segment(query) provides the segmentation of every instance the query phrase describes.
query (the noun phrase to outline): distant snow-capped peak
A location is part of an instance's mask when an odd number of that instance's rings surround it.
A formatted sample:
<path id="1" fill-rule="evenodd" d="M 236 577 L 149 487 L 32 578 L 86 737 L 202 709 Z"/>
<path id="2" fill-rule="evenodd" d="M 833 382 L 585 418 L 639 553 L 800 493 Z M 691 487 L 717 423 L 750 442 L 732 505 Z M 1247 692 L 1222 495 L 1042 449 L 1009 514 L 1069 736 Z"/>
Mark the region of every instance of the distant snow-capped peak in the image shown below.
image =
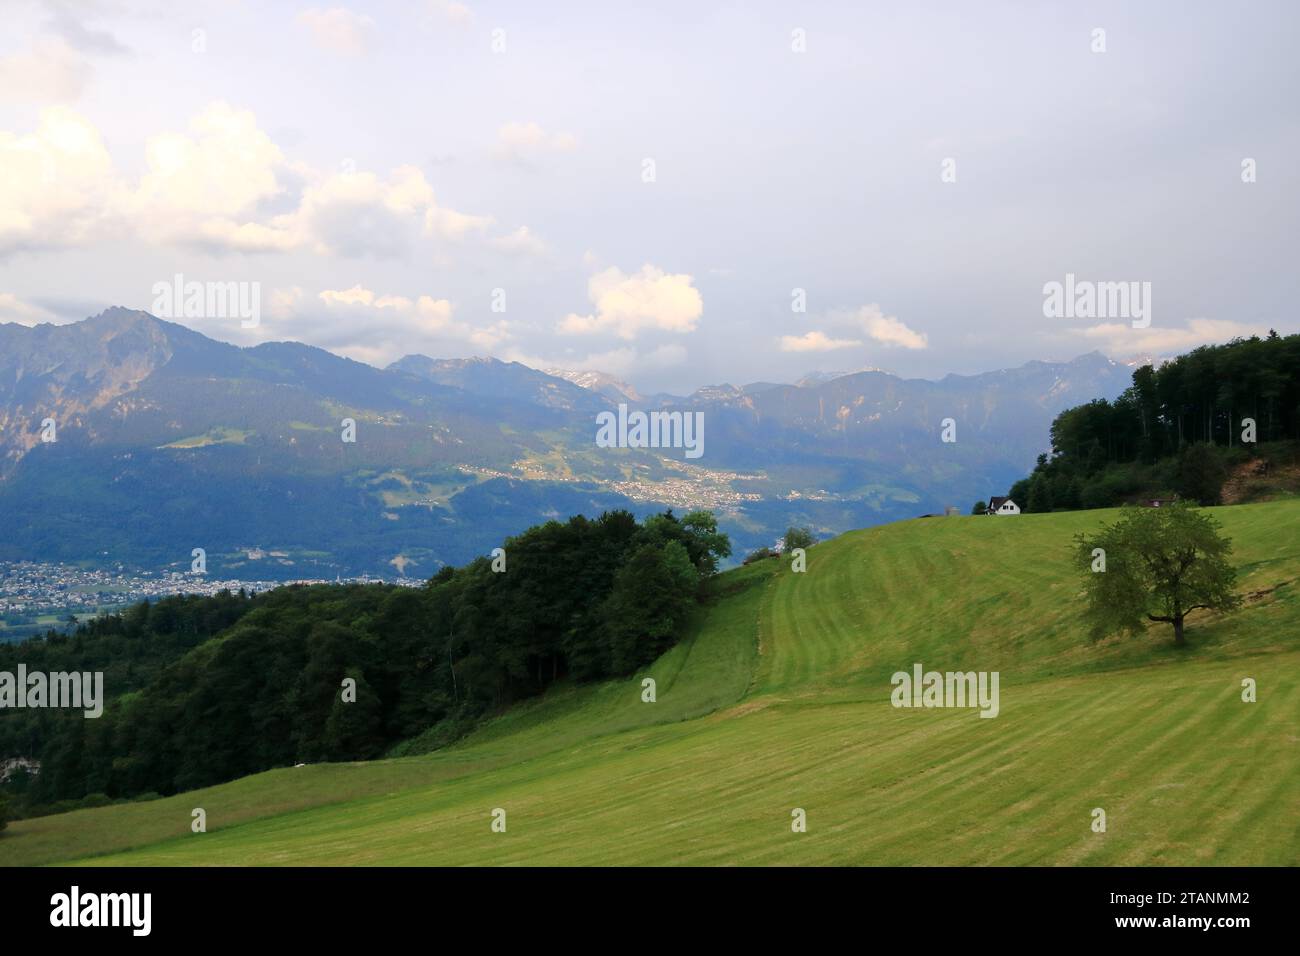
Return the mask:
<path id="1" fill-rule="evenodd" d="M 634 387 L 610 374 L 596 370 L 572 370 L 556 368 L 549 368 L 542 370 L 545 374 L 563 379 L 575 385 L 613 397 L 621 396 L 627 400 L 640 401 L 641 397 Z"/>

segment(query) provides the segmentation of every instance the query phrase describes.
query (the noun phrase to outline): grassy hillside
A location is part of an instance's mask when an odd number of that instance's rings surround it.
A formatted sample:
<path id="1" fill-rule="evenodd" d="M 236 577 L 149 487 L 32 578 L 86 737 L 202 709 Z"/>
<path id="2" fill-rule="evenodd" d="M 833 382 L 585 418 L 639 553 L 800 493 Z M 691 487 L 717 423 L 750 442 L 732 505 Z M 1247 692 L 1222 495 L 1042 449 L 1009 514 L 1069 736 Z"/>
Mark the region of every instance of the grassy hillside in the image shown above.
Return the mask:
<path id="1" fill-rule="evenodd" d="M 633 679 L 593 687 L 565 688 L 505 715 L 453 748 L 425 757 L 282 769 L 181 796 L 14 823 L 0 841 L 0 863 L 204 864 L 1295 864 L 1300 861 L 1300 590 L 1300 501 L 1215 509 L 1233 543 L 1245 606 L 1230 618 L 1192 617 L 1185 651 L 1174 650 L 1167 626 L 1136 639 L 1088 643 L 1078 616 L 1081 587 L 1069 565 L 1071 535 L 1115 516 L 1110 512 L 918 520 L 852 533 L 811 549 L 805 575 L 774 559 L 722 575 L 690 638 Z M 928 669 L 1001 671 L 1001 714 L 981 720 L 975 710 L 898 710 L 889 705 L 889 675 L 918 661 Z M 193 807 L 207 810 L 209 833 L 188 832 Z M 658 702 L 640 702 L 642 677 L 657 679 Z M 1240 702 L 1243 677 L 1258 681 L 1259 702 Z M 1108 833 L 1090 832 L 1092 808 L 1108 811 Z M 790 812 L 807 810 L 808 833 L 791 833 Z M 490 832 L 490 813 L 507 809 L 507 833 Z"/>

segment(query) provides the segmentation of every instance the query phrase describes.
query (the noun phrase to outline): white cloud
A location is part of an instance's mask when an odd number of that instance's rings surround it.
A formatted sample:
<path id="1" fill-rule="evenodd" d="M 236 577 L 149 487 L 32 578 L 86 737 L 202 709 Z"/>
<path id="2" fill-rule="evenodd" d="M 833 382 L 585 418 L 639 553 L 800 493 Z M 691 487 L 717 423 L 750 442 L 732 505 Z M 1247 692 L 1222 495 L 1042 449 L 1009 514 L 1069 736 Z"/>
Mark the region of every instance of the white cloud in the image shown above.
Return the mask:
<path id="1" fill-rule="evenodd" d="M 859 308 L 852 316 L 853 321 L 873 340 L 884 345 L 915 350 L 928 348 L 928 339 L 926 335 L 912 330 L 896 317 L 884 315 L 879 304 L 872 303 Z"/>
<path id="2" fill-rule="evenodd" d="M 96 128 L 67 107 L 54 107 L 43 112 L 36 132 L 22 137 L 0 130 L 0 255 L 18 249 L 40 248 L 74 244 L 89 238 L 119 199 L 123 188 L 114 177 L 111 159 Z"/>
<path id="3" fill-rule="evenodd" d="M 434 14 L 449 22 L 459 26 L 468 25 L 473 19 L 473 15 L 469 7 L 462 3 L 451 0 L 429 0 L 428 7 Z"/>
<path id="4" fill-rule="evenodd" d="M 1118 357 L 1179 353 L 1203 344 L 1216 344 L 1226 342 L 1235 337 L 1264 336 L 1268 334 L 1268 326 L 1231 321 L 1202 318 L 1192 318 L 1181 328 L 1148 327 L 1136 329 L 1125 323 L 1105 323 L 1089 327 L 1069 329 L 1069 333 L 1095 342 L 1108 354 Z"/>
<path id="5" fill-rule="evenodd" d="M 500 158 L 520 161 L 524 161 L 544 153 L 569 152 L 577 147 L 576 137 L 568 133 L 549 133 L 535 122 L 512 122 L 499 127 L 495 153 Z"/>
<path id="6" fill-rule="evenodd" d="M 513 254 L 540 256 L 546 253 L 547 247 L 545 243 L 530 232 L 527 226 L 519 226 L 515 231 L 504 236 L 489 240 L 489 244 L 500 251 Z"/>
<path id="7" fill-rule="evenodd" d="M 467 344 L 478 350 L 490 351 L 512 337 L 508 324 L 502 320 L 487 326 L 477 326 L 454 318 L 454 306 L 449 300 L 426 295 L 413 298 L 392 294 L 380 294 L 358 284 L 345 290 L 322 290 L 317 297 L 324 307 L 311 312 L 312 335 L 316 340 L 327 339 L 337 351 L 363 361 L 392 360 L 409 353 L 422 350 L 435 354 L 449 345 Z"/>
<path id="8" fill-rule="evenodd" d="M 358 305 L 373 306 L 376 297 L 373 291 L 363 288 L 358 284 L 347 290 L 324 290 L 319 293 L 319 298 L 328 305 L 341 305 L 345 306 Z"/>
<path id="9" fill-rule="evenodd" d="M 686 274 L 667 274 L 661 269 L 646 263 L 638 273 L 627 275 L 614 266 L 591 277 L 588 284 L 588 296 L 596 308 L 595 313 L 587 315 L 569 314 L 560 322 L 559 331 L 568 334 L 613 333 L 629 341 L 646 329 L 680 333 L 693 332 L 703 311 L 702 297 L 693 284 L 693 277 Z"/>
<path id="10" fill-rule="evenodd" d="M 247 251 L 287 250 L 300 241 L 284 217 L 259 223 L 257 207 L 283 193 L 282 175 L 290 166 L 280 150 L 258 126 L 254 114 L 217 101 L 191 119 L 189 132 L 167 132 L 150 137 L 145 146 L 146 170 L 128 202 L 130 216 L 143 237 L 157 241 L 182 240 Z"/>
<path id="11" fill-rule="evenodd" d="M 471 338 L 478 330 L 452 321 L 453 307 L 449 300 L 423 295 L 414 300 L 398 295 L 379 295 L 359 285 L 346 290 L 324 290 L 319 295 L 320 300 L 328 306 L 354 307 L 359 306 L 400 317 L 411 331 L 420 334 L 456 333 L 459 337 Z"/>
<path id="12" fill-rule="evenodd" d="M 443 207 L 434 207 L 427 211 L 425 217 L 425 234 L 455 240 L 463 239 L 472 233 L 482 233 L 493 223 L 493 217 L 463 214 Z"/>
<path id="13" fill-rule="evenodd" d="M 336 7 L 326 10 L 312 8 L 302 11 L 296 20 L 308 29 L 317 45 L 332 52 L 350 56 L 362 55 L 368 51 L 374 41 L 375 27 L 374 21 L 368 16 L 357 14 L 343 7 Z"/>
<path id="14" fill-rule="evenodd" d="M 14 53 L 0 59 L 0 101 L 32 101 L 40 103 L 69 102 L 78 99 L 90 80 L 91 68 L 87 60 L 62 39 L 49 37 L 39 40 L 31 51 Z"/>
<path id="15" fill-rule="evenodd" d="M 421 172 L 413 166 L 403 166 L 394 170 L 386 180 L 371 172 L 335 173 L 317 178 L 304 190 L 300 207 L 291 219 L 301 238 L 320 254 L 339 254 L 353 257 L 371 254 L 383 257 L 399 255 L 423 231 L 427 234 L 437 211 L 433 190 Z"/>
<path id="16" fill-rule="evenodd" d="M 781 337 L 781 351 L 793 352 L 828 351 L 862 345 L 862 341 L 846 339 L 835 339 L 828 336 L 823 332 L 814 330 L 800 336 L 786 335 Z"/>
<path id="17" fill-rule="evenodd" d="M 324 255 L 393 257 L 403 253 L 417 238 L 458 241 L 488 233 L 493 217 L 466 214 L 440 205 L 423 173 L 416 166 L 399 166 L 386 177 L 370 172 L 322 171 L 289 159 L 257 124 L 254 114 L 217 101 L 196 115 L 185 132 L 161 132 L 145 141 L 145 172 L 132 184 L 116 170 L 96 127 L 68 107 L 47 108 L 35 133 L 23 136 L 0 131 L 0 254 L 22 249 L 68 246 L 128 234 L 151 242 L 191 244 L 214 251 L 279 252 L 304 249 Z M 495 241 L 507 251 L 536 249 L 540 244 L 524 227 Z"/>

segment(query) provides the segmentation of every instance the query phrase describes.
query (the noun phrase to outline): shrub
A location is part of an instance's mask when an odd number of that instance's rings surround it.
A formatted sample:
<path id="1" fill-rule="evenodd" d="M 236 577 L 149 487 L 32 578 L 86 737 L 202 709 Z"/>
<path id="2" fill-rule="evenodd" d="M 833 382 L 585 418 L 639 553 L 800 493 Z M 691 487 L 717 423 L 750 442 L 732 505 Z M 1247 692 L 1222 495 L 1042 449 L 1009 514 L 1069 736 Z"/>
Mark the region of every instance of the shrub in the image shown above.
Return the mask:
<path id="1" fill-rule="evenodd" d="M 810 529 L 803 527 L 795 527 L 791 526 L 787 531 L 783 540 L 783 550 L 788 553 L 796 548 L 807 549 L 815 543 L 815 539 Z"/>

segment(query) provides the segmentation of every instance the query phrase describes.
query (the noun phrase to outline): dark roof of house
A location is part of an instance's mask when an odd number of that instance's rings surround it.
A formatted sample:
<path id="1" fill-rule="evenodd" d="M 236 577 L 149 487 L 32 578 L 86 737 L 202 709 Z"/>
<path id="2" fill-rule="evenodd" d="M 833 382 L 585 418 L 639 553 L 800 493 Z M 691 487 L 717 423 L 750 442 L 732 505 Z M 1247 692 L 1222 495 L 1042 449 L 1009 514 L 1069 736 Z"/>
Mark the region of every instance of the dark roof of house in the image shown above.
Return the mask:
<path id="1" fill-rule="evenodd" d="M 1011 500 L 1008 496 L 996 496 L 989 499 L 988 506 L 989 510 L 996 510 L 1004 503 Z"/>

